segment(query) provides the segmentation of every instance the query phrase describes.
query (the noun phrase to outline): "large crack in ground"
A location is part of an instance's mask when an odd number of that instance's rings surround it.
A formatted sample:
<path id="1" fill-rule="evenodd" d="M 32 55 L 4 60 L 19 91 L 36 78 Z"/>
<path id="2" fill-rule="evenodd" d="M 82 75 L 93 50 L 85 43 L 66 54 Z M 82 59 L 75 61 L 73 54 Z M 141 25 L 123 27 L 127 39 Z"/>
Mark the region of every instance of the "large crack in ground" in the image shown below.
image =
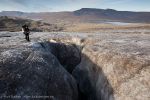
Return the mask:
<path id="1" fill-rule="evenodd" d="M 126 99 L 129 100 L 136 99 L 140 100 L 144 98 L 144 100 L 149 100 L 149 75 L 150 68 L 149 63 L 150 54 L 149 52 L 150 48 L 149 43 L 149 34 L 137 34 L 134 32 L 130 32 L 134 34 L 121 34 L 127 30 L 121 30 L 117 31 L 113 30 L 113 34 L 112 31 L 104 33 L 80 34 L 82 33 L 56 33 L 52 34 L 48 33 L 35 33 L 31 34 L 31 42 L 26 42 L 26 41 L 20 32 L 2 32 L 1 35 L 8 35 L 12 37 L 8 37 L 0 38 L 0 96 L 17 95 L 45 95 L 52 96 L 53 100 L 78 100 L 78 93 L 79 95 L 79 100 L 113 100 L 115 97 L 115 100 L 122 100 Z M 143 30 L 137 30 L 137 32 L 143 33 Z M 82 50 L 82 45 L 82 44 L 85 46 Z M 76 90 L 78 85 L 78 91 Z M 26 100 L 32 100 L 31 98 Z"/>
<path id="2" fill-rule="evenodd" d="M 2 59 L 0 63 L 3 66 L 0 69 L 4 73 L 0 73 L 0 77 L 8 75 L 9 77 L 1 81 L 0 79 L 0 83 L 1 87 L 0 88 L 0 94 L 9 95 L 14 91 L 14 95 L 52 95 L 53 98 L 57 98 L 57 99 L 58 100 L 78 100 L 92 100 L 113 100 L 113 90 L 107 79 L 100 66 L 96 65 L 87 55 L 82 52 L 83 47 L 79 44 L 78 43 L 77 45 L 78 41 L 72 42 L 73 41 L 68 42 L 54 41 L 56 42 L 45 41 L 43 42 L 34 42 L 23 44 L 25 45 L 16 46 L 10 49 L 10 47 L 9 47 L 1 53 Z M 13 72 L 17 70 L 20 70 L 16 73 Z M 84 42 L 84 39 L 81 39 L 81 42 Z M 15 87 L 12 88 L 13 84 Z M 74 40 L 79 40 L 75 38 Z M 11 91 L 8 89 L 11 88 Z M 77 93 L 78 91 L 78 95 L 77 97 Z M 52 100 L 56 100 L 56 99 L 52 99 Z"/>
<path id="3" fill-rule="evenodd" d="M 83 48 L 75 44 L 61 43 L 43 42 L 45 43 L 41 43 L 41 44 L 45 49 L 50 51 L 58 60 L 63 67 L 75 78 L 77 83 L 78 89 L 78 96 L 79 96 L 78 100 L 112 100 L 114 99 L 113 94 L 113 90 L 106 77 L 102 70 L 101 70 L 99 66 L 98 66 L 93 62 L 85 55 L 81 53 L 82 51 L 78 48 Z M 99 81 L 98 83 L 97 85 L 97 81 Z"/>

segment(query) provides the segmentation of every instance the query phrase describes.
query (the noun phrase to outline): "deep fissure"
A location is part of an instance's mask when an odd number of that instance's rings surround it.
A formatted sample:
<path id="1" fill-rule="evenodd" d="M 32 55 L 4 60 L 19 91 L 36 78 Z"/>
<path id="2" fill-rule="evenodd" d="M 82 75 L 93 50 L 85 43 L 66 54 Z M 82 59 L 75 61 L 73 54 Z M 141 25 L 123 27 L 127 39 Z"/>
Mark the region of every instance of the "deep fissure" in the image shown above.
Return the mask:
<path id="1" fill-rule="evenodd" d="M 75 44 L 62 43 L 58 43 L 44 42 L 46 43 L 42 43 L 42 45 L 45 49 L 50 50 L 51 53 L 57 58 L 60 63 L 75 79 L 77 83 L 78 89 L 78 96 L 79 96 L 78 100 L 108 100 L 110 99 L 108 95 L 112 93 L 109 93 L 108 91 L 110 90 L 106 89 L 110 87 L 109 86 L 105 89 L 102 89 L 99 94 L 95 93 L 97 92 L 96 87 L 96 83 L 92 80 L 90 80 L 89 72 L 81 70 L 80 71 L 82 72 L 78 72 L 79 66 L 82 60 L 82 56 L 86 56 L 84 55 L 83 55 L 81 50 L 78 48 L 79 46 Z M 101 91 L 108 92 L 106 95 Z M 105 84 L 108 82 L 106 81 L 108 80 L 104 79 Z M 97 95 L 100 95 L 100 98 L 97 98 Z M 94 64 L 93 68 L 95 68 L 96 65 Z M 98 69 L 93 69 L 97 72 Z M 102 81 L 100 85 L 104 85 L 103 84 Z M 88 57 L 87 60 L 89 60 Z M 82 77 L 81 79 L 79 78 Z M 80 80 L 83 79 L 85 80 Z M 89 62 L 91 62 L 90 60 Z M 99 72 L 101 72 L 100 70 Z M 103 86 L 99 86 L 101 87 Z M 95 73 L 94 74 L 95 76 Z M 84 82 L 81 82 L 82 81 Z"/>

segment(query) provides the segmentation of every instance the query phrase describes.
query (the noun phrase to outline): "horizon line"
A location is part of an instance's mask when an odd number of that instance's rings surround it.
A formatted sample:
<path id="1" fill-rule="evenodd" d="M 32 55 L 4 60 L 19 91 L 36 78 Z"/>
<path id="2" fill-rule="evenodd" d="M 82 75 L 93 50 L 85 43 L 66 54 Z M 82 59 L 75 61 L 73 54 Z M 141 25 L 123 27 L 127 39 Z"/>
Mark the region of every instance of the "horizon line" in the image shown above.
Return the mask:
<path id="1" fill-rule="evenodd" d="M 60 12 L 71 12 L 83 9 L 92 9 L 105 10 L 110 10 L 108 9 L 116 11 L 121 11 L 134 12 L 150 12 L 150 11 L 134 11 L 130 10 L 132 11 L 126 10 L 118 10 L 110 8 L 79 8 L 81 9 L 73 10 L 59 11 L 38 11 L 40 12 L 36 11 L 23 11 L 19 10 L 21 11 L 17 10 L 1 10 L 0 12 L 16 12 L 29 13 L 47 13 Z"/>

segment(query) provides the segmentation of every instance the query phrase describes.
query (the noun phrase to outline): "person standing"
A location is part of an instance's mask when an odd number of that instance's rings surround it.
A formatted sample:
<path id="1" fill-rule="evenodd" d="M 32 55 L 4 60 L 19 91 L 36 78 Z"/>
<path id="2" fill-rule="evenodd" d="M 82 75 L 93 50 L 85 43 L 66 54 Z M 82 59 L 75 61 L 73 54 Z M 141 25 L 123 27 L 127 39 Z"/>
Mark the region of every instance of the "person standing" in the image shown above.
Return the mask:
<path id="1" fill-rule="evenodd" d="M 22 30 L 25 36 L 25 39 L 28 41 L 30 41 L 29 37 L 30 31 L 29 27 L 25 24 L 25 25 L 22 26 Z"/>

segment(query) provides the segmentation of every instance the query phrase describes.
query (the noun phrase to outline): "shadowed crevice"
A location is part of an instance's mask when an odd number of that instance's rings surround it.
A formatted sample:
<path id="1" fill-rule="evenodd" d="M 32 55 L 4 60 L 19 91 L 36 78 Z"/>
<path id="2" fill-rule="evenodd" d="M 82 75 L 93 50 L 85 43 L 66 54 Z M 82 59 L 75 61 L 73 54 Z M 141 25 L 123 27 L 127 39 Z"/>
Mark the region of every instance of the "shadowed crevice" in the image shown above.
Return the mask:
<path id="1" fill-rule="evenodd" d="M 84 54 L 81 54 L 81 52 L 77 47 L 75 44 L 54 43 L 47 42 L 46 44 L 42 44 L 42 46 L 48 50 L 50 50 L 53 55 L 55 55 L 58 60 L 67 71 L 76 79 L 78 88 L 78 92 L 79 100 L 114 100 L 113 91 L 113 89 L 107 78 L 101 68 L 101 67 L 96 64 L 91 60 Z M 47 47 L 48 45 L 48 49 Z"/>

